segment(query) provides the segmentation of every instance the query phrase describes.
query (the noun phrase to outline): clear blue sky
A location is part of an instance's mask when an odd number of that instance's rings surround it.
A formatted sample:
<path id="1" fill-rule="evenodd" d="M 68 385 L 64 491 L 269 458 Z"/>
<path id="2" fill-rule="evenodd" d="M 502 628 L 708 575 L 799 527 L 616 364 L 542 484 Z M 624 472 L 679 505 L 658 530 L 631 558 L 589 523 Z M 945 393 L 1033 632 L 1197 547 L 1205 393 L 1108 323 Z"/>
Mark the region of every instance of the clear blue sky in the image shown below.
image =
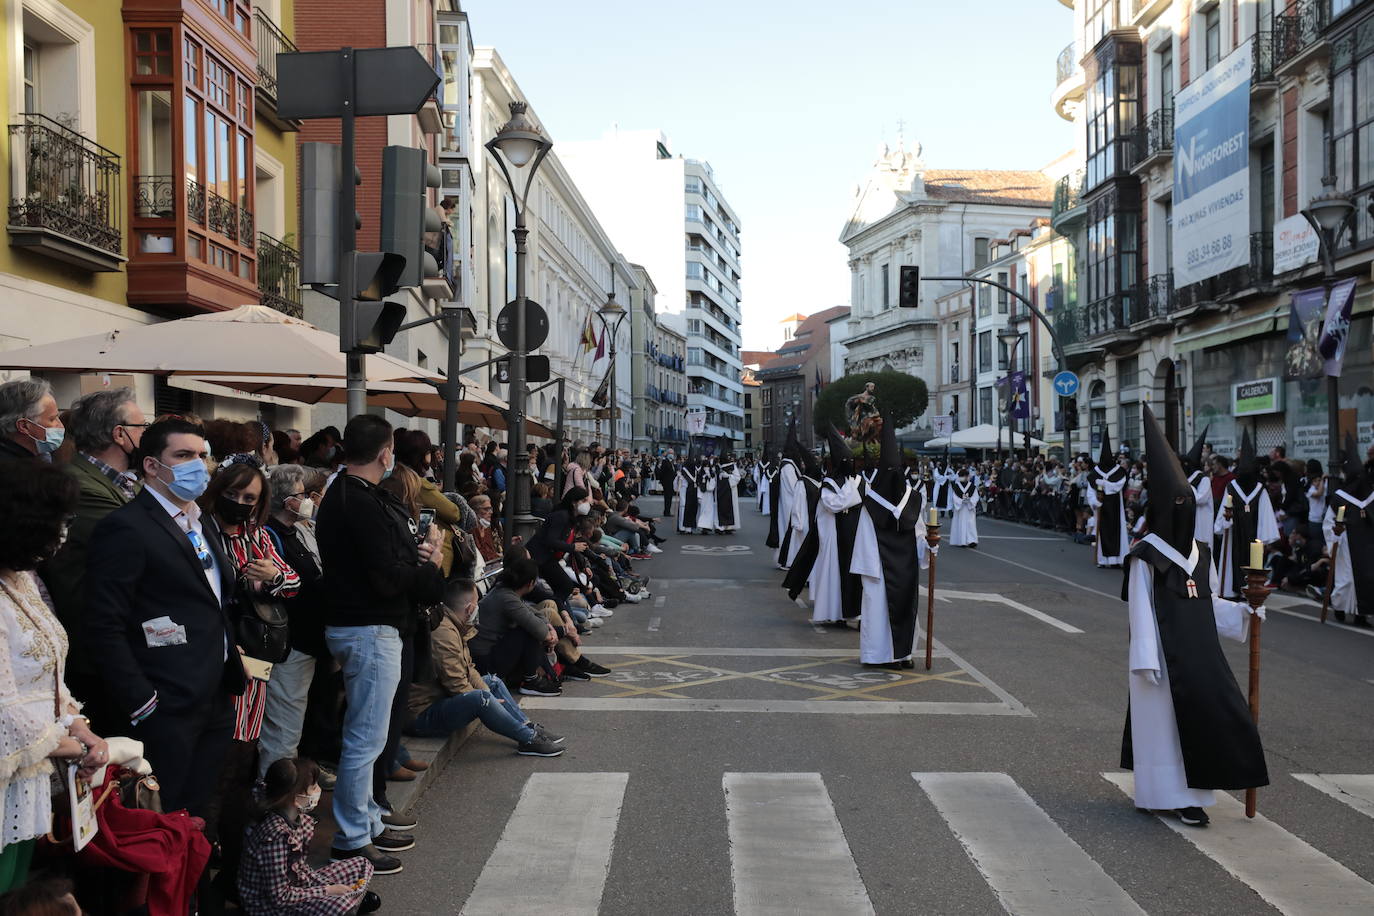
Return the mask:
<path id="1" fill-rule="evenodd" d="M 628 129 L 660 128 L 670 136 L 673 153 L 708 160 L 742 223 L 744 340 L 747 349 L 772 349 L 781 342 L 779 318 L 848 303 L 849 273 L 838 235 L 849 213 L 854 186 L 866 176 L 882 140 L 895 145 L 899 120 L 904 121 L 908 147 L 919 140 L 929 168 L 1040 168 L 1075 145 L 1070 125 L 1056 116 L 1050 103 L 1056 56 L 1072 39 L 1072 12 L 1055 0 L 842 0 L 698 0 L 688 3 L 647 0 L 465 0 L 475 44 L 496 46 L 555 142 L 595 139 L 613 124 Z M 633 239 L 614 239 L 633 261 Z"/>

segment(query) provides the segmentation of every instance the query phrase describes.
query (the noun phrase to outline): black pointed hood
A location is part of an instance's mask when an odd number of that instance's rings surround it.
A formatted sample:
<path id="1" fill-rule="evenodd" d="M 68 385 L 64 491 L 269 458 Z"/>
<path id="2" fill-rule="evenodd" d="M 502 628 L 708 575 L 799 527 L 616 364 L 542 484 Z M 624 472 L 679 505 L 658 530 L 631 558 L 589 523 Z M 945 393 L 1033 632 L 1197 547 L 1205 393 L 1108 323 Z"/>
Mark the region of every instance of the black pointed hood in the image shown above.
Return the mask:
<path id="1" fill-rule="evenodd" d="M 882 425 L 880 444 L 879 467 L 884 469 L 901 468 L 903 464 L 901 453 L 897 440 L 895 426 L 884 418 Z"/>
<path id="2" fill-rule="evenodd" d="M 1256 451 L 1247 428 L 1243 433 L 1242 441 L 1234 470 L 1237 482 L 1245 493 L 1250 493 L 1258 482 L 1259 470 Z"/>
<path id="3" fill-rule="evenodd" d="M 789 421 L 782 453 L 784 458 L 792 460 L 799 468 L 804 466 L 805 460 L 805 455 L 797 436 L 796 418 L 792 417 Z"/>
<path id="4" fill-rule="evenodd" d="M 1146 404 L 1143 409 L 1143 424 L 1146 466 L 1149 484 L 1146 519 L 1149 532 L 1158 536 L 1185 557 L 1191 553 L 1195 528 L 1196 498 L 1183 467 L 1151 409 Z"/>
<path id="5" fill-rule="evenodd" d="M 1343 450 L 1341 471 L 1343 479 L 1341 489 L 1361 500 L 1369 494 L 1371 489 L 1371 482 L 1365 467 L 1360 458 L 1358 443 L 1353 435 L 1347 431 Z"/>
<path id="6" fill-rule="evenodd" d="M 855 474 L 853 455 L 843 437 L 833 424 L 829 424 L 827 432 L 827 439 L 831 461 L 831 476 L 838 480 L 843 480 Z"/>
<path id="7" fill-rule="evenodd" d="M 1110 472 L 1116 465 L 1116 460 L 1111 448 L 1110 438 L 1108 432 L 1104 428 L 1102 436 L 1102 441 L 1097 466 L 1105 474 Z"/>
<path id="8" fill-rule="evenodd" d="M 1181 463 L 1186 474 L 1190 474 L 1201 469 L 1203 447 L 1205 443 L 1207 434 L 1210 428 L 1210 423 L 1203 430 L 1192 447 L 1187 453 L 1180 455 Z"/>

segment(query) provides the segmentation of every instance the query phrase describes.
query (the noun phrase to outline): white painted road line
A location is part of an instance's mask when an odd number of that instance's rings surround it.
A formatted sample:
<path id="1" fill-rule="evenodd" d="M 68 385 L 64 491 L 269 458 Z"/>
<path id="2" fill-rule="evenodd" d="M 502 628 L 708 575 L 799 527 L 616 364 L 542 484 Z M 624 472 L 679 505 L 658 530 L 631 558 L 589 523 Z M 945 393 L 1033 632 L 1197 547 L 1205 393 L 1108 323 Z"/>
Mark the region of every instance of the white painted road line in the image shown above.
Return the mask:
<path id="1" fill-rule="evenodd" d="M 1024 541 L 1063 541 L 1066 539 L 1060 537 L 1030 536 L 1000 536 L 980 535 L 979 540 L 1001 540 Z"/>
<path id="2" fill-rule="evenodd" d="M 1318 614 L 1305 613 L 1284 607 L 1275 606 L 1273 596 L 1265 600 L 1266 606 L 1269 611 L 1312 622 L 1321 623 Z M 1368 637 L 1374 637 L 1374 629 L 1359 628 L 1330 619 L 1325 626 L 1347 631 Z"/>
<path id="3" fill-rule="evenodd" d="M 513 913 L 555 913 L 570 916 L 594 916 L 598 912 L 609 868 L 614 839 L 629 773 L 580 773 L 552 774 L 536 773 L 527 779 L 518 803 L 461 913 L 465 916 L 506 916 Z"/>
<path id="4" fill-rule="evenodd" d="M 1374 775 L 1304 774 L 1293 773 L 1293 777 L 1323 792 L 1346 805 L 1374 819 Z"/>
<path id="5" fill-rule="evenodd" d="M 1018 702 L 1014 706 L 1001 702 L 818 700 L 745 699 L 685 699 L 658 697 L 586 698 L 564 696 L 555 698 L 521 697 L 522 709 L 555 709 L 560 711 L 617 712 L 672 712 L 725 713 L 875 715 L 952 715 L 1029 716 L 1033 714 Z"/>
<path id="6" fill-rule="evenodd" d="M 666 596 L 661 594 L 654 597 L 654 608 L 661 608 L 665 606 L 666 600 Z"/>
<path id="7" fill-rule="evenodd" d="M 1082 634 L 1084 631 L 1048 614 L 996 593 L 975 593 L 941 589 L 937 587 L 936 598 L 944 597 L 948 599 L 1003 604 L 1070 634 Z"/>
<path id="8" fill-rule="evenodd" d="M 1043 571 L 1035 567 L 989 553 L 985 551 L 978 551 L 979 555 L 1012 565 L 1028 571 L 1040 576 L 1054 580 L 1090 593 L 1116 601 L 1120 601 L 1120 593 L 1113 594 L 1085 586 L 1072 580 Z"/>
<path id="9" fill-rule="evenodd" d="M 1187 827 L 1175 818 L 1165 817 L 1161 820 L 1236 878 L 1246 884 L 1273 907 L 1290 916 L 1368 916 L 1374 897 L 1374 885 L 1258 813 L 1254 819 L 1246 819 L 1243 805 L 1227 793 L 1217 792 L 1217 805 L 1208 810 L 1212 821 L 1206 829 Z M 1101 774 L 1128 796 L 1134 795 L 1132 773 L 1105 773 Z"/>
<path id="10" fill-rule="evenodd" d="M 1005 773 L 912 773 L 913 778 L 920 784 L 1008 913 L 1018 916 L 1055 916 L 1066 913 L 1145 914 L 1132 898 Z"/>
<path id="11" fill-rule="evenodd" d="M 661 621 L 661 617 L 654 617 L 650 619 L 647 628 L 648 632 L 658 632 Z"/>
<path id="12" fill-rule="evenodd" d="M 738 916 L 793 916 L 800 913 L 823 913 L 833 916 L 874 913 L 823 781 L 817 773 L 726 773 L 723 779 L 730 846 L 735 912 Z"/>

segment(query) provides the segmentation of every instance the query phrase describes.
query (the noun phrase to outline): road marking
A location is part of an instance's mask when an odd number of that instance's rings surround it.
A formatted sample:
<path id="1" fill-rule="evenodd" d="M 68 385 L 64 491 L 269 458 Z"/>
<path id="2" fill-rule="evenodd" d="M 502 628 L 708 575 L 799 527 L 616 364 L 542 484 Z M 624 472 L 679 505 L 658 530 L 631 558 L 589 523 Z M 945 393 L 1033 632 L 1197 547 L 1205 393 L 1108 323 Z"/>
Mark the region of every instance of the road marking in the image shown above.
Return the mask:
<path id="1" fill-rule="evenodd" d="M 808 912 L 832 914 L 874 914 L 873 909 L 821 777 L 815 773 L 725 773 L 723 780 L 730 847 L 735 913 L 739 916 L 777 916 Z"/>
<path id="2" fill-rule="evenodd" d="M 647 630 L 650 632 L 658 632 L 661 621 L 661 617 L 654 617 L 649 620 Z"/>
<path id="3" fill-rule="evenodd" d="M 1005 773 L 912 773 L 913 778 L 920 784 L 1008 913 L 1027 916 L 1073 913 L 1145 914 L 1132 898 Z"/>
<path id="4" fill-rule="evenodd" d="M 979 555 L 1003 562 L 1090 593 L 1117 601 L 1120 601 L 1120 594 L 1107 593 L 1050 573 L 1045 572 L 1034 567 L 989 553 L 980 551 Z"/>
<path id="5" fill-rule="evenodd" d="M 1243 805 L 1227 793 L 1217 792 L 1217 805 L 1208 810 L 1212 821 L 1207 829 L 1190 828 L 1171 816 L 1161 820 L 1278 910 L 1292 916 L 1338 916 L 1344 914 L 1367 916 L 1374 893 L 1374 885 L 1260 814 L 1253 819 L 1245 818 Z M 1105 773 L 1101 774 L 1128 796 L 1134 795 L 1132 773 Z"/>
<path id="6" fill-rule="evenodd" d="M 1271 594 L 1264 603 L 1270 611 L 1305 620 L 1320 623 L 1319 611 L 1320 605 L 1301 598 L 1277 594 Z M 1374 629 L 1356 627 L 1331 619 L 1324 625 L 1369 637 L 1374 637 Z M 1292 608 L 1309 607 L 1316 613 L 1303 613 Z"/>
<path id="7" fill-rule="evenodd" d="M 1052 616 L 999 594 L 991 593 L 983 593 L 963 592 L 951 590 L 942 590 L 937 587 L 936 594 L 937 598 L 945 596 L 949 598 L 988 603 L 1001 603 L 1070 634 L 1083 634 L 1083 630 L 1068 624 Z"/>
<path id="8" fill-rule="evenodd" d="M 610 864 L 613 844 L 629 773 L 535 773 L 526 781 L 517 805 L 461 913 L 465 916 L 479 916 L 542 912 L 594 916 L 598 912 Z"/>
<path id="9" fill-rule="evenodd" d="M 746 545 L 711 546 L 697 545 L 681 545 L 679 554 L 688 555 L 709 555 L 713 557 L 726 556 L 752 556 L 752 548 Z"/>
<path id="10" fill-rule="evenodd" d="M 1301 774 L 1293 773 L 1292 776 L 1306 784 L 1323 792 L 1346 805 L 1374 819 L 1374 775 Z"/>
<path id="11" fill-rule="evenodd" d="M 660 608 L 664 607 L 666 600 L 666 595 L 660 594 L 654 598 L 654 608 Z"/>
<path id="12" fill-rule="evenodd" d="M 980 540 L 1002 540 L 1025 541 L 1062 541 L 1065 539 L 1056 537 L 1032 536 L 1002 536 L 980 535 Z"/>

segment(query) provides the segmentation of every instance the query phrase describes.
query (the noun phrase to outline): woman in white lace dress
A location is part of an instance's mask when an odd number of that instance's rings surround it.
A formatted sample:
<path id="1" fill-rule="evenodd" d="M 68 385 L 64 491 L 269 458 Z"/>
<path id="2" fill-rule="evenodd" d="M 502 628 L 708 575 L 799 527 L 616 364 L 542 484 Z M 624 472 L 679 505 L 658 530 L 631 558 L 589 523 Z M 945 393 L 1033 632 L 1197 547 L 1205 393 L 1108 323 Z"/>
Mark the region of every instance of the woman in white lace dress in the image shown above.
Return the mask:
<path id="1" fill-rule="evenodd" d="M 33 569 L 56 553 L 63 540 L 70 515 L 76 506 L 78 487 L 76 480 L 51 465 L 35 461 L 12 461 L 0 467 L 0 515 L 6 522 L 0 529 L 0 670 L 0 783 L 3 787 L 3 822 L 0 826 L 0 893 L 24 884 L 36 839 L 50 831 L 52 822 L 51 788 L 52 758 L 79 761 L 85 778 L 109 761 L 105 742 L 92 734 L 63 681 L 68 644 L 66 633 L 48 606 Z"/>

